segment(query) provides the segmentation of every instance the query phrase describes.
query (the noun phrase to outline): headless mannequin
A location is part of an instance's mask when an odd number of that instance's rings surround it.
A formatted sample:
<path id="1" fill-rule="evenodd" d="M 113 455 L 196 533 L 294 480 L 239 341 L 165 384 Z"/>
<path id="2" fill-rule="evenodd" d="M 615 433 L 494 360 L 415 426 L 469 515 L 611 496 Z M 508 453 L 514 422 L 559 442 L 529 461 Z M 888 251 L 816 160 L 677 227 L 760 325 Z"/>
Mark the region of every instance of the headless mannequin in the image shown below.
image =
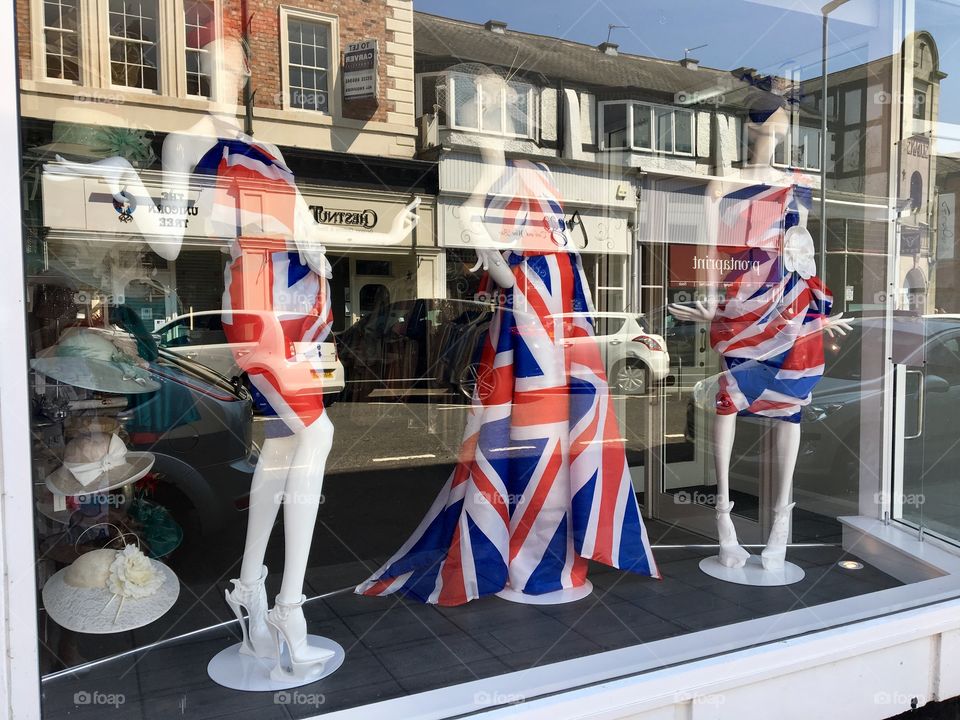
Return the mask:
<path id="1" fill-rule="evenodd" d="M 774 519 L 761 559 L 763 570 L 780 571 L 784 568 L 786 545 L 789 534 L 790 518 L 794 503 L 790 503 L 793 477 L 799 449 L 801 432 L 800 423 L 773 421 Z M 735 438 L 737 414 L 718 414 L 714 416 L 713 436 L 715 473 L 717 482 L 716 501 L 720 564 L 731 569 L 745 566 L 750 555 L 738 542 L 730 512 L 733 506 L 729 498 L 729 478 L 730 462 Z M 774 151 L 786 135 L 789 118 L 782 106 L 763 121 L 750 124 L 750 153 L 742 177 L 750 184 L 784 185 L 793 181 L 773 165 Z M 672 303 L 667 309 L 676 317 L 685 321 L 710 323 L 713 319 L 718 305 L 716 293 L 720 280 L 717 271 L 710 271 L 707 302 L 697 301 L 693 307 Z M 743 184 L 730 184 L 715 180 L 708 184 L 706 194 L 707 227 L 711 245 L 717 245 L 720 199 Z M 824 320 L 822 328 L 830 337 L 835 333 L 845 335 L 851 328 L 840 313 Z M 805 229 L 808 215 L 807 208 L 799 204 L 799 226 Z"/>
<path id="2" fill-rule="evenodd" d="M 265 439 L 251 484 L 247 533 L 239 578 L 233 581 L 235 588 L 225 594 L 228 603 L 237 615 L 243 635 L 239 653 L 271 660 L 271 678 L 290 687 L 317 676 L 334 651 L 308 645 L 302 588 L 322 490 L 325 466 L 333 441 L 333 426 L 326 413 L 290 436 Z M 254 142 L 239 128 L 237 97 L 249 73 L 240 40 L 228 37 L 211 41 L 202 57 L 203 71 L 211 77 L 211 111 L 185 132 L 167 135 L 162 152 L 163 182 L 169 205 L 186 210 L 193 171 L 202 157 L 223 138 Z M 400 212 L 387 232 L 361 232 L 316 223 L 300 193 L 296 193 L 293 223 L 295 243 L 302 261 L 325 281 L 327 265 L 324 255 L 324 242 L 379 246 L 397 244 L 416 227 L 418 198 Z M 116 199 L 123 201 L 125 192 L 147 203 L 152 194 L 127 160 L 117 157 L 90 164 L 70 163 L 58 157 L 57 170 L 85 176 L 100 175 Z M 133 213 L 133 228 L 147 238 L 151 248 L 165 259 L 175 260 L 188 226 L 160 227 L 160 213 Z M 282 502 L 284 509 L 284 571 L 276 605 L 268 614 L 264 581 L 268 570 L 263 565 L 268 541 Z M 209 216 L 214 192 L 201 191 L 195 223 Z M 282 156 L 276 145 L 260 144 L 282 163 Z M 272 663 L 286 648 L 287 659 Z M 191 224 L 192 236 L 204 232 Z M 241 608 L 248 614 L 246 623 Z"/>

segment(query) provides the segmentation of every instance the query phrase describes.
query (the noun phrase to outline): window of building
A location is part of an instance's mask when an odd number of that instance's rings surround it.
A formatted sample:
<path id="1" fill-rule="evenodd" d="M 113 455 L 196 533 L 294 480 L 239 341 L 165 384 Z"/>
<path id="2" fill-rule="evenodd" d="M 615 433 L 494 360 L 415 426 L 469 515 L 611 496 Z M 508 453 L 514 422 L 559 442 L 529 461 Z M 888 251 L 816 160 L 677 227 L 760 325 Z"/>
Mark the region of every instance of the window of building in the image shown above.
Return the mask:
<path id="1" fill-rule="evenodd" d="M 212 1 L 206 0 L 193 0 L 184 3 L 185 59 L 187 94 L 193 96 L 210 97 L 210 75 L 204 71 L 204 58 L 208 52 L 203 46 L 207 34 L 204 30 L 213 22 L 214 14 L 214 5 Z"/>
<path id="2" fill-rule="evenodd" d="M 50 78 L 79 81 L 79 37 L 78 0 L 45 0 L 43 4 L 45 48 L 46 76 Z"/>
<path id="3" fill-rule="evenodd" d="M 159 38 L 158 33 L 158 8 L 156 0 L 109 0 L 109 35 L 111 80 L 114 85 L 151 90 L 159 90 L 158 63 Z"/>
<path id="4" fill-rule="evenodd" d="M 441 126 L 464 130 L 514 137 L 534 137 L 537 124 L 537 90 L 530 84 L 514 80 L 503 82 L 492 80 L 487 83 L 482 76 L 455 73 L 429 73 L 418 76 L 418 115 L 428 112 L 436 112 Z M 447 118 L 452 118 L 452 124 L 448 124 Z"/>
<path id="5" fill-rule="evenodd" d="M 331 40 L 330 25 L 325 22 L 313 20 L 298 16 L 287 16 L 288 82 L 288 100 L 290 107 L 328 113 L 330 112 L 329 96 L 331 63 Z"/>
<path id="6" fill-rule="evenodd" d="M 602 132 L 601 145 L 604 150 L 620 149 L 645 150 L 678 155 L 692 155 L 694 148 L 694 135 L 695 121 L 693 111 L 675 107 L 628 101 L 609 101 L 600 103 L 600 125 Z"/>

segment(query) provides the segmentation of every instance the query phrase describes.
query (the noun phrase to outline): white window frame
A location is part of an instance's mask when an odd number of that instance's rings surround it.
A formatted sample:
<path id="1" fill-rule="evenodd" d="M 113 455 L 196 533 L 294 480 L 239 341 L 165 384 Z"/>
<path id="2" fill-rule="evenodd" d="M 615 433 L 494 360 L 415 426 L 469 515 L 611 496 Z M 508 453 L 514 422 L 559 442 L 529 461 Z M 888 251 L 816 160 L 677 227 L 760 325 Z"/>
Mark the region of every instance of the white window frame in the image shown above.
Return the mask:
<path id="1" fill-rule="evenodd" d="M 788 168 L 819 173 L 820 149 L 820 144 L 823 140 L 819 128 L 805 126 L 811 130 L 815 130 L 817 134 L 817 141 L 814 145 L 813 152 L 804 152 L 804 157 L 815 161 L 818 165 L 803 164 L 797 164 L 794 139 L 798 136 L 798 126 L 791 125 L 782 143 L 778 144 L 772 165 L 779 168 Z M 749 122 L 740 120 L 741 131 L 741 156 L 746 163 L 748 157 L 749 143 Z M 786 162 L 780 162 L 776 160 L 776 156 L 779 152 L 783 153 Z"/>
<path id="2" fill-rule="evenodd" d="M 104 85 L 109 88 L 129 92 L 153 95 L 162 95 L 167 94 L 165 86 L 164 69 L 166 62 L 167 44 L 162 41 L 163 36 L 172 37 L 166 33 L 165 20 L 165 3 L 161 0 L 156 0 L 156 13 L 157 39 L 154 44 L 156 48 L 157 76 L 156 88 L 146 88 L 114 83 L 112 77 L 111 45 L 114 38 L 121 42 L 131 42 L 126 38 L 112 35 L 110 24 L 110 11 L 109 0 L 105 0 L 103 4 L 103 12 L 102 21 L 104 44 L 105 63 Z"/>
<path id="3" fill-rule="evenodd" d="M 607 151 L 624 150 L 648 152 L 686 157 L 694 157 L 696 150 L 696 127 L 697 117 L 694 111 L 684 108 L 629 99 L 601 101 L 598 104 L 598 135 L 601 145 L 601 150 Z M 608 148 L 603 146 L 604 128 L 604 116 L 607 106 L 624 106 L 626 113 L 626 147 Z M 651 127 L 650 146 L 636 145 L 634 137 L 634 112 L 637 107 L 643 108 L 650 113 Z M 676 116 L 681 112 L 690 114 L 690 151 L 676 151 Z M 671 114 L 671 149 L 660 148 L 656 114 L 656 110 L 669 110 Z"/>
<path id="4" fill-rule="evenodd" d="M 278 9 L 279 15 L 281 62 L 281 84 L 282 110 L 308 114 L 312 117 L 325 117 L 338 118 L 340 114 L 340 102 L 336 90 L 339 86 L 339 69 L 341 56 L 339 42 L 339 19 L 337 15 L 281 5 Z M 327 74 L 328 81 L 327 85 L 328 101 L 326 111 L 296 107 L 290 101 L 291 86 L 290 81 L 289 24 L 290 18 L 328 25 L 330 44 L 329 49 L 330 59 Z"/>
<path id="5" fill-rule="evenodd" d="M 516 132 L 506 132 L 508 116 L 507 107 L 504 96 L 505 90 L 501 91 L 500 114 L 500 130 L 487 130 L 482 127 L 484 114 L 479 95 L 479 85 L 476 85 L 475 98 L 477 106 L 478 120 L 476 127 L 457 124 L 456 119 L 453 86 L 455 77 L 473 78 L 468 74 L 437 71 L 418 74 L 415 89 L 416 115 L 420 117 L 428 110 L 423 107 L 422 83 L 430 78 L 444 78 L 446 90 L 446 105 L 445 109 L 447 121 L 440 127 L 473 133 L 525 139 L 536 139 L 536 134 L 539 127 L 539 92 L 535 85 L 522 81 L 510 81 L 513 86 L 526 86 L 528 102 L 527 126 L 526 131 Z"/>
<path id="6" fill-rule="evenodd" d="M 196 50 L 186 46 L 186 5 L 189 0 L 179 0 L 176 4 L 177 31 L 176 36 L 176 50 L 178 66 L 178 83 L 182 82 L 182 90 L 176 94 L 183 97 L 201 100 L 211 100 L 208 96 L 189 93 L 189 84 L 187 78 L 187 54 Z M 222 18 L 221 0 L 206 0 L 212 5 L 215 18 Z"/>
<path id="7" fill-rule="evenodd" d="M 46 81 L 74 85 L 78 85 L 83 82 L 84 70 L 84 33 L 86 22 L 84 0 L 77 0 L 76 6 L 77 20 L 77 29 L 72 33 L 76 36 L 77 48 L 78 80 L 73 80 L 49 76 L 46 60 L 47 53 L 46 32 L 49 29 L 64 33 L 62 28 L 48 28 L 45 22 L 45 0 L 37 0 L 31 9 L 36 15 L 36 26 L 39 31 L 38 43 L 39 47 L 39 57 L 36 65 L 39 69 L 38 79 Z"/>

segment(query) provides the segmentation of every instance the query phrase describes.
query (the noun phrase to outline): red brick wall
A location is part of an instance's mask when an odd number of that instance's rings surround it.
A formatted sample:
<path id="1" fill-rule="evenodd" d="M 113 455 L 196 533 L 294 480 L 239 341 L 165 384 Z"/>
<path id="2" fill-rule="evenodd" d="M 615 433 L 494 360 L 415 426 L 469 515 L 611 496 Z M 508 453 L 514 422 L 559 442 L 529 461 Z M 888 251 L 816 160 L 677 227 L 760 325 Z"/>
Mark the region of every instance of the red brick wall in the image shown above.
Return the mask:
<path id="1" fill-rule="evenodd" d="M 385 121 L 387 112 L 394 110 L 394 102 L 386 99 L 386 89 L 394 86 L 393 78 L 387 78 L 386 69 L 390 57 L 386 52 L 386 42 L 394 40 L 394 33 L 386 29 L 386 17 L 392 17 L 392 10 L 384 0 L 293 0 L 283 3 L 287 6 L 317 11 L 338 16 L 340 33 L 339 43 L 341 50 L 349 43 L 366 38 L 376 38 L 379 42 L 379 103 L 344 103 L 339 100 L 344 116 L 359 119 Z M 259 107 L 282 109 L 282 96 L 279 12 L 280 0 L 247 0 L 246 4 L 250 25 L 252 87 L 257 90 L 255 103 Z M 31 65 L 30 0 L 16 0 L 20 69 L 20 77 L 27 79 L 31 78 Z M 241 14 L 241 0 L 224 0 L 222 4 L 227 33 L 238 30 Z M 339 67 L 342 58 L 334 59 Z"/>

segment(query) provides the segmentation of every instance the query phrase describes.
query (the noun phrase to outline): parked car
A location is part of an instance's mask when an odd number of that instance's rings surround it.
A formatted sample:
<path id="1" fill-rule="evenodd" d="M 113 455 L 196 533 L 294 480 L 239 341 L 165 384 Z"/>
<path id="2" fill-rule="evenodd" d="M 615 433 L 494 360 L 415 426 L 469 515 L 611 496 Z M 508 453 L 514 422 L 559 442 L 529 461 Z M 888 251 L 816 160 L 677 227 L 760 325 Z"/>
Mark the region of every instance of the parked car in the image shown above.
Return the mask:
<path id="1" fill-rule="evenodd" d="M 222 323 L 222 314 L 220 310 L 192 312 L 175 318 L 159 328 L 155 334 L 159 346 L 182 357 L 202 364 L 227 378 L 239 377 L 263 407 L 263 402 L 247 381 L 237 362 L 236 358 L 250 352 L 255 343 L 233 344 L 227 342 Z M 339 358 L 336 343 L 332 340 L 319 344 L 319 359 L 325 401 L 329 406 L 343 389 L 345 384 L 344 367 Z M 307 353 L 313 350 L 312 344 L 301 344 L 297 346 L 298 353 Z M 233 315 L 252 314 L 252 311 L 234 311 Z"/>
<path id="2" fill-rule="evenodd" d="M 351 396 L 358 398 L 366 397 L 376 390 L 384 390 L 393 395 L 407 397 L 414 388 L 451 389 L 466 397 L 472 397 L 477 379 L 479 354 L 494 312 L 493 304 L 478 301 L 422 298 L 391 303 L 365 317 L 338 337 L 350 378 Z M 604 312 L 578 314 L 591 317 L 597 334 L 590 341 L 598 344 L 611 387 L 624 394 L 645 394 L 651 384 L 670 380 L 670 362 L 664 338 L 647 332 L 640 314 Z"/>
<path id="3" fill-rule="evenodd" d="M 860 436 L 864 400 L 883 396 L 880 377 L 862 378 L 862 362 L 865 355 L 883 363 L 884 317 L 862 317 L 851 319 L 852 331 L 847 335 L 824 339 L 825 371 L 812 394 L 811 404 L 803 408 L 801 442 L 794 478 L 795 497 L 809 509 L 832 515 L 857 514 L 860 465 Z M 956 487 L 955 473 L 960 464 L 960 448 L 955 427 L 943 420 L 951 417 L 952 409 L 960 405 L 960 316 L 897 314 L 893 319 L 894 357 L 916 370 L 916 378 L 905 387 L 906 444 L 904 477 L 921 478 L 926 486 Z M 695 444 L 697 461 L 705 467 L 712 467 L 712 442 L 708 431 L 718 387 L 719 374 L 697 382 L 686 404 L 686 439 Z M 731 481 L 733 486 L 755 493 L 760 473 L 762 434 L 768 421 L 750 416 L 738 420 Z M 922 467 L 923 458 L 936 460 Z"/>

